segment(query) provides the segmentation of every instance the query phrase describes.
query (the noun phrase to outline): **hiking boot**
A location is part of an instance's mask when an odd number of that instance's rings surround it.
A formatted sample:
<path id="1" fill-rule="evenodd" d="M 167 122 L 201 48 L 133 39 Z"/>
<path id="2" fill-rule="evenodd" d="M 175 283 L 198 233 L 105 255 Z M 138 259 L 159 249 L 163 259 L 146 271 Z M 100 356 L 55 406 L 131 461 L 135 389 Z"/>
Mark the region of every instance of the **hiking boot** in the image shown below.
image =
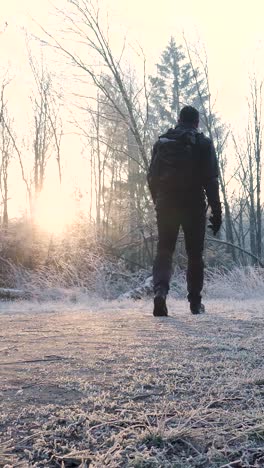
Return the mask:
<path id="1" fill-rule="evenodd" d="M 201 314 L 205 313 L 205 306 L 201 303 L 190 303 L 190 309 L 192 314 L 195 315 Z"/>
<path id="2" fill-rule="evenodd" d="M 166 304 L 166 295 L 165 291 L 161 290 L 158 290 L 155 295 L 154 300 L 154 306 L 153 315 L 156 317 L 168 316 L 168 310 Z"/>

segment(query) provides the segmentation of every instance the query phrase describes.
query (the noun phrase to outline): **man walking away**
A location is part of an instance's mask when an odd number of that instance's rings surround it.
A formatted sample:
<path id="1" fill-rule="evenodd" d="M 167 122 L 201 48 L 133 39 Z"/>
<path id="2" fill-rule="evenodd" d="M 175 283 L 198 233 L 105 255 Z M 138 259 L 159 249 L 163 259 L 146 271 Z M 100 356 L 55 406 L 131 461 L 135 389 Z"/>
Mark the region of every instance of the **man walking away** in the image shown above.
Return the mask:
<path id="1" fill-rule="evenodd" d="M 154 299 L 154 316 L 168 316 L 166 298 L 168 293 L 172 267 L 172 258 L 180 227 L 182 226 L 188 260 L 187 277 L 188 300 L 192 314 L 199 314 L 205 311 L 201 299 L 201 292 L 203 287 L 204 273 L 203 253 L 206 219 L 206 198 L 211 209 L 210 226 L 215 236 L 222 224 L 221 205 L 219 197 L 218 166 L 215 151 L 212 141 L 203 134 L 198 132 L 199 118 L 199 113 L 194 107 L 186 106 L 181 109 L 178 124 L 174 129 L 170 129 L 158 139 L 153 148 L 151 161 L 148 172 L 147 179 L 157 215 L 158 237 L 157 253 L 153 267 Z"/>

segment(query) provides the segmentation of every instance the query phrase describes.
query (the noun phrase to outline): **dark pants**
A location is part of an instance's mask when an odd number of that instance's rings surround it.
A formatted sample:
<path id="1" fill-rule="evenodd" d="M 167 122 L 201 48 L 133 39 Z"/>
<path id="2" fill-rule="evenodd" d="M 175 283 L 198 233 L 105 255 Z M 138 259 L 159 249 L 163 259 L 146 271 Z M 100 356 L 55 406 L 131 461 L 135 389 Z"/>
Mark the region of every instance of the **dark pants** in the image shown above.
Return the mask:
<path id="1" fill-rule="evenodd" d="M 165 201 L 167 200 L 161 200 L 156 204 L 158 233 L 158 238 L 157 253 L 153 267 L 153 271 L 154 293 L 161 287 L 169 291 L 169 285 L 172 272 L 172 258 L 179 231 L 180 226 L 182 226 L 184 234 L 186 251 L 188 259 L 187 278 L 188 300 L 194 303 L 200 302 L 201 298 L 201 292 L 203 287 L 204 271 L 203 253 L 204 243 L 206 214 L 204 201 L 195 200 L 194 202 L 173 204 Z"/>

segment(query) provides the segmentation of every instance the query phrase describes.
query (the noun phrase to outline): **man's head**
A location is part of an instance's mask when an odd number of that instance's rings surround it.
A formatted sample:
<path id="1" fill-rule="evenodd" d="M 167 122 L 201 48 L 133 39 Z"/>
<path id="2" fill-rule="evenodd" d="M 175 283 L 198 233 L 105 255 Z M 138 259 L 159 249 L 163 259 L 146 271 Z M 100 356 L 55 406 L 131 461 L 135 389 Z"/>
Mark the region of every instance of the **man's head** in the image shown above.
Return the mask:
<path id="1" fill-rule="evenodd" d="M 191 125 L 197 128 L 199 124 L 199 114 L 198 110 L 191 106 L 186 106 L 181 109 L 179 117 L 179 123 Z"/>

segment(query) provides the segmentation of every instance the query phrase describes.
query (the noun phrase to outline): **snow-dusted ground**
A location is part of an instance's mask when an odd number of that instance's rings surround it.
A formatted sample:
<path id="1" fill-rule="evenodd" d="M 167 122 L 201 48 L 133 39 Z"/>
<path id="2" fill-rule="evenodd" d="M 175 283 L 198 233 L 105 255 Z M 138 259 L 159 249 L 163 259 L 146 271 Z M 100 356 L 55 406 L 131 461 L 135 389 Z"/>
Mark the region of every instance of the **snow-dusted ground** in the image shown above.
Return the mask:
<path id="1" fill-rule="evenodd" d="M 168 302 L 170 318 L 152 318 L 152 303 L 150 299 L 135 302 L 130 300 L 105 302 L 83 296 L 81 302 L 1 303 L 0 316 L 1 331 L 0 358 L 0 465 L 48 467 L 64 466 L 119 467 L 233 467 L 264 466 L 264 421 L 263 412 L 264 390 L 264 297 L 259 293 L 255 299 L 245 299 L 241 291 L 240 299 L 232 300 L 214 299 L 206 300 L 207 314 L 193 317 L 189 312 L 187 302 L 170 298 Z"/>

